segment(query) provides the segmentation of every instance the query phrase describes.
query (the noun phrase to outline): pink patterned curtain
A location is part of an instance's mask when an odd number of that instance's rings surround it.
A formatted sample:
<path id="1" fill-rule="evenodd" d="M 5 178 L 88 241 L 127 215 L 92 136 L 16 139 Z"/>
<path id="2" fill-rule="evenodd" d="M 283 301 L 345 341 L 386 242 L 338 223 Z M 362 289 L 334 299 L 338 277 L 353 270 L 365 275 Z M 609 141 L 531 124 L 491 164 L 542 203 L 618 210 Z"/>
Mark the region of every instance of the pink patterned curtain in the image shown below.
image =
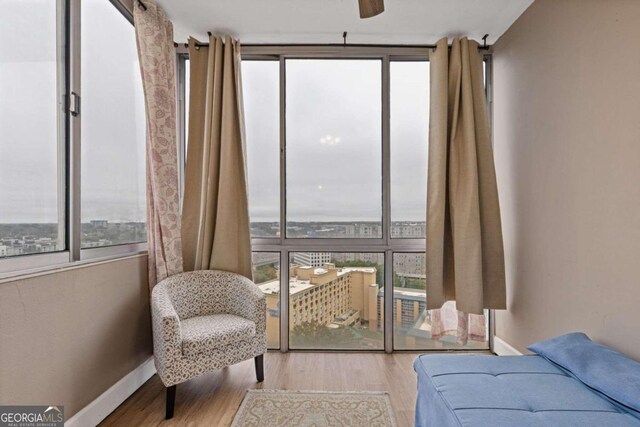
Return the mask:
<path id="1" fill-rule="evenodd" d="M 484 315 L 469 314 L 457 310 L 455 301 L 448 301 L 439 309 L 430 310 L 431 318 L 431 339 L 438 340 L 446 336 L 452 336 L 456 337 L 456 343 L 460 345 L 466 345 L 469 340 L 483 342 L 487 340 L 486 320 Z"/>
<path id="2" fill-rule="evenodd" d="M 146 10 L 137 4 L 134 8 L 134 21 L 145 100 L 147 123 L 146 157 L 147 179 L 147 217 L 149 272 L 149 284 L 150 288 L 166 277 L 182 272 L 183 267 L 182 256 L 179 203 L 179 182 L 177 166 L 175 53 L 173 45 L 173 28 L 164 11 L 153 0 L 144 0 Z"/>

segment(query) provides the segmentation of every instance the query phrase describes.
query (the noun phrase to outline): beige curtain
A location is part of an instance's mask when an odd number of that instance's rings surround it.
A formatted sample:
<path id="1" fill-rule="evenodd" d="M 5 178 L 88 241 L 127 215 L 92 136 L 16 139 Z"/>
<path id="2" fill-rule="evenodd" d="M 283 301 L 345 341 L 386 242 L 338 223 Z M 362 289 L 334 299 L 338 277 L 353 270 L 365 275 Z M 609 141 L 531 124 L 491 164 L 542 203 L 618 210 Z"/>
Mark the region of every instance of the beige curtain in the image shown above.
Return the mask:
<path id="1" fill-rule="evenodd" d="M 149 284 L 151 288 L 159 281 L 169 276 L 182 272 L 182 254 L 179 211 L 179 183 L 177 166 L 175 53 L 173 45 L 173 28 L 164 11 L 151 0 L 145 0 L 146 10 L 134 6 L 134 20 L 144 93 L 147 119 L 146 128 L 147 133 L 146 142 L 147 220 L 149 272 Z"/>
<path id="2" fill-rule="evenodd" d="M 210 36 L 209 46 L 201 46 L 194 38 L 189 39 L 190 69 L 190 105 L 189 130 L 182 221 L 183 251 L 185 270 L 218 269 L 237 273 L 252 279 L 251 250 L 244 139 L 244 130 L 239 61 L 239 43 L 227 36 L 225 40 L 220 37 Z"/>
<path id="3" fill-rule="evenodd" d="M 440 39 L 430 57 L 431 87 L 427 213 L 427 309 L 440 309 L 448 301 L 456 301 L 453 310 L 461 311 L 457 317 L 464 319 L 464 324 L 478 323 L 478 319 L 466 315 L 481 315 L 485 308 L 502 309 L 506 308 L 503 246 L 499 205 L 483 79 L 482 57 L 476 42 L 463 39 L 454 39 L 449 50 L 446 39 Z M 467 327 L 462 325 L 463 332 L 458 330 L 458 336 L 463 335 L 462 341 L 466 342 Z M 434 312 L 432 318 L 444 318 L 445 314 Z M 436 324 L 436 329 L 448 329 Z"/>

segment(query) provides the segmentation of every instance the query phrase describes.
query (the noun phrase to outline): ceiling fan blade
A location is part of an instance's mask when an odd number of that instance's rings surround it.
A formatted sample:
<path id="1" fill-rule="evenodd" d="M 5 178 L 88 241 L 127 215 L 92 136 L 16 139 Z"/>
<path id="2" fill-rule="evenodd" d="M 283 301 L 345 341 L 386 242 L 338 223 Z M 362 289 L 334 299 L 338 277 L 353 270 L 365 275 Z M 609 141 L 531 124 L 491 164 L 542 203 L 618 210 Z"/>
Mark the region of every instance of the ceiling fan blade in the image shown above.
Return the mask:
<path id="1" fill-rule="evenodd" d="M 384 10 L 384 0 L 358 0 L 359 6 L 360 18 L 367 18 L 375 16 L 383 12 Z"/>

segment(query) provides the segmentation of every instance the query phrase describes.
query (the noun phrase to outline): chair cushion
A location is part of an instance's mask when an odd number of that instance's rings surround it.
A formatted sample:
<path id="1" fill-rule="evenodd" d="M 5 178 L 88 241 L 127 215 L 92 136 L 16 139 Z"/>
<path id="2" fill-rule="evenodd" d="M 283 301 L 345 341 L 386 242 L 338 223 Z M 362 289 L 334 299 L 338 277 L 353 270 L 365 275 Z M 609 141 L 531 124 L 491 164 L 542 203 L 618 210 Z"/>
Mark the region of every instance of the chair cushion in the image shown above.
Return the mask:
<path id="1" fill-rule="evenodd" d="M 531 345 L 528 349 L 569 371 L 574 376 L 588 386 L 630 409 L 635 416 L 640 418 L 640 363 L 633 360 L 610 348 L 592 341 L 583 333 L 571 333 Z"/>
<path id="2" fill-rule="evenodd" d="M 256 336 L 255 322 L 249 320 L 239 316 L 228 314 L 215 314 L 213 315 L 199 316 L 179 321 L 180 325 L 182 338 L 182 351 L 184 356 L 196 356 L 203 353 L 252 339 Z"/>

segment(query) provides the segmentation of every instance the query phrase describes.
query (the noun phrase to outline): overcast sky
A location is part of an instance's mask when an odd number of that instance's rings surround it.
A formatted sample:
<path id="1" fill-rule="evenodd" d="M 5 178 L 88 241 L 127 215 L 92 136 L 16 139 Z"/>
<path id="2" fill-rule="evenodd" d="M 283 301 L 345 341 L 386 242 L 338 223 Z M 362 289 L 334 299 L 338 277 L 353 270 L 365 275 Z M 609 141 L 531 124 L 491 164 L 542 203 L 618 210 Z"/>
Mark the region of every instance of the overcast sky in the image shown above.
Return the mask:
<path id="1" fill-rule="evenodd" d="M 381 63 L 377 60 L 288 60 L 286 78 L 287 205 L 288 220 L 296 221 L 380 221 L 382 212 Z M 427 62 L 392 63 L 391 85 L 392 183 L 392 220 L 425 221 L 428 123 L 429 73 Z M 279 207 L 279 186 L 278 151 L 279 144 L 278 61 L 243 61 L 244 96 L 247 134 L 251 212 L 252 221 L 277 221 Z"/>
<path id="2" fill-rule="evenodd" d="M 140 221 L 145 220 L 144 175 L 144 108 L 133 26 L 106 0 L 82 0 L 82 221 L 97 219 Z M 0 35 L 4 41 L 0 47 L 0 222 L 57 222 L 57 175 L 56 34 L 55 22 L 56 2 L 52 0 L 3 0 L 0 18 Z"/>
<path id="3" fill-rule="evenodd" d="M 0 45 L 0 222 L 57 221 L 56 158 L 56 56 L 55 1 L 25 1 L 11 0 L 2 2 L 2 13 L 0 17 L 0 38 L 5 41 Z M 38 31 L 28 30 L 37 27 Z"/>
<path id="4" fill-rule="evenodd" d="M 290 221 L 380 221 L 382 212 L 381 99 L 381 63 L 377 60 L 287 60 L 287 208 Z M 141 221 L 145 219 L 144 140 L 144 108 L 133 26 L 106 0 L 82 0 L 82 220 Z M 57 162 L 55 2 L 50 0 L 4 0 L 0 20 L 0 107 L 0 222 L 57 222 Z M 428 63 L 423 62 L 392 63 L 391 85 L 392 183 L 392 220 L 424 220 L 428 129 Z M 251 217 L 253 221 L 277 221 L 279 206 L 279 146 L 278 61 L 244 61 L 243 69 Z"/>

